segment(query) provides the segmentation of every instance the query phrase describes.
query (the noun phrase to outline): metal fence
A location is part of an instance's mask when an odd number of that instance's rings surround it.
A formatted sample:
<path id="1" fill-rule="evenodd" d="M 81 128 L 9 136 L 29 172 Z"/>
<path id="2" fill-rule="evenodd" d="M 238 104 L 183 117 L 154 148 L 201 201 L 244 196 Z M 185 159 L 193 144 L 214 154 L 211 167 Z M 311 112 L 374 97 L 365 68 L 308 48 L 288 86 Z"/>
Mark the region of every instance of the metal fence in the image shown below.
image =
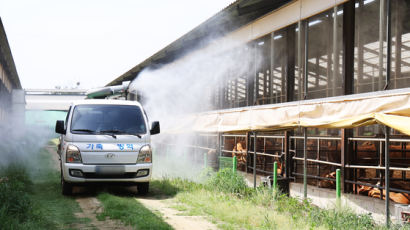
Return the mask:
<path id="1" fill-rule="evenodd" d="M 367 186 L 379 189 L 385 189 L 384 184 L 386 179 L 385 150 L 386 138 L 342 136 L 335 137 L 323 136 L 293 136 L 291 131 L 282 134 L 262 133 L 251 132 L 235 134 L 196 134 L 190 137 L 190 141 L 183 144 L 171 143 L 159 143 L 162 155 L 171 154 L 173 148 L 178 148 L 179 151 L 184 153 L 183 159 L 198 162 L 216 169 L 228 167 L 232 167 L 232 157 L 237 156 L 238 161 L 237 166 L 238 170 L 253 174 L 255 181 L 257 176 L 268 176 L 273 174 L 273 162 L 278 162 L 281 177 L 301 183 L 306 179 L 306 183 L 320 187 L 334 188 L 334 172 L 340 168 L 342 172 L 342 181 L 344 192 L 358 193 L 359 186 Z M 407 182 L 410 186 L 410 139 L 406 137 L 398 138 L 394 136 L 388 139 L 389 147 L 389 178 L 392 183 L 391 191 L 397 192 L 410 193 Z M 406 184 L 406 189 L 395 186 L 401 183 Z M 242 149 L 238 149 L 239 142 Z M 371 171 L 373 176 L 368 176 Z"/>

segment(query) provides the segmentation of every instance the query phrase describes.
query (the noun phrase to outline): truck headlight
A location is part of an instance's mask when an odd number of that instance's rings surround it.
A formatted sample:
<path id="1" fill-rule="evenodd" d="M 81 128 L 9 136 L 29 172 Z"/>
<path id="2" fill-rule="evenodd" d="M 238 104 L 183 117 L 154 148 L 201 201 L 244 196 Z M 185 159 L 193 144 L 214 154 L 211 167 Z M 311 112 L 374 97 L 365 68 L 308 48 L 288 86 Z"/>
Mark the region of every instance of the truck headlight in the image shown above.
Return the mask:
<path id="1" fill-rule="evenodd" d="M 137 163 L 151 163 L 152 161 L 152 154 L 151 147 L 148 145 L 146 145 L 140 148 L 137 160 L 136 164 Z"/>
<path id="2" fill-rule="evenodd" d="M 76 146 L 72 145 L 68 145 L 66 153 L 66 162 L 69 163 L 82 163 L 82 160 L 80 151 Z"/>

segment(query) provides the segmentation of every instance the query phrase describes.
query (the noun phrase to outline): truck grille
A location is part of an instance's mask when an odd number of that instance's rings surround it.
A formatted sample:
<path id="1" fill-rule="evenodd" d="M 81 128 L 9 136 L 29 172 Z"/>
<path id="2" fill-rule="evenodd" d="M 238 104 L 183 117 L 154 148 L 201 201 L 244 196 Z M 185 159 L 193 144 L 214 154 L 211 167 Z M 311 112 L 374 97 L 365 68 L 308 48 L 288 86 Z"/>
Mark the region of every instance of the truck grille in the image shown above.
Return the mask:
<path id="1" fill-rule="evenodd" d="M 123 179 L 136 178 L 137 176 L 136 172 L 131 172 L 133 173 L 115 174 L 107 174 L 89 173 L 83 173 L 84 178 L 93 179 L 107 179 L 105 178 L 114 179 Z"/>

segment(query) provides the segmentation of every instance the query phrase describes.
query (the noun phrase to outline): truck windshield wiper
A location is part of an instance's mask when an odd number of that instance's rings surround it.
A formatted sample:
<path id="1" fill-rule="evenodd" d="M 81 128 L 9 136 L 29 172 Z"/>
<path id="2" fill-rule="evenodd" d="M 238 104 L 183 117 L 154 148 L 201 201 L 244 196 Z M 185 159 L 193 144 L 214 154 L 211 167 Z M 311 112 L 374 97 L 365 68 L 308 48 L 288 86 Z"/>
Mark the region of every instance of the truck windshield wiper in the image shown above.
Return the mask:
<path id="1" fill-rule="evenodd" d="M 120 133 L 120 131 L 118 130 L 103 130 L 98 133 L 109 135 L 116 139 L 116 135 L 114 135 Z"/>
<path id="2" fill-rule="evenodd" d="M 86 129 L 73 129 L 72 131 L 86 132 L 89 133 L 95 133 L 95 131 L 94 130 Z"/>
<path id="3" fill-rule="evenodd" d="M 103 133 L 111 136 L 115 138 L 116 138 L 116 135 L 114 134 L 121 135 L 131 135 L 136 136 L 140 138 L 141 138 L 141 135 L 137 134 L 135 134 L 123 132 L 119 130 L 103 130 L 98 133 Z"/>
<path id="4" fill-rule="evenodd" d="M 136 136 L 140 138 L 141 138 L 141 135 L 137 134 L 126 133 L 124 132 L 125 133 L 121 133 L 119 134 L 126 135 L 131 135 Z"/>

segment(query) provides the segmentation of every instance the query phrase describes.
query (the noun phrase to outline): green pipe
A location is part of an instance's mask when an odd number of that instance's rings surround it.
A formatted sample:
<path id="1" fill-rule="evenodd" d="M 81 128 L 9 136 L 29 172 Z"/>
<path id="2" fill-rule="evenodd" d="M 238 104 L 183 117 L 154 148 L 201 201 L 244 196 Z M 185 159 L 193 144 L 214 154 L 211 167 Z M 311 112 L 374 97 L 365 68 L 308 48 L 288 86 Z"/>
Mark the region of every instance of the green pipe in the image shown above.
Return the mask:
<path id="1" fill-rule="evenodd" d="M 233 158 L 233 172 L 236 173 L 237 169 L 237 158 L 235 155 Z"/>
<path id="2" fill-rule="evenodd" d="M 341 174 L 340 169 L 337 169 L 336 172 L 336 196 L 339 201 L 341 197 Z"/>
<path id="3" fill-rule="evenodd" d="M 277 162 L 274 162 L 273 177 L 273 189 L 276 190 L 277 186 Z"/>

